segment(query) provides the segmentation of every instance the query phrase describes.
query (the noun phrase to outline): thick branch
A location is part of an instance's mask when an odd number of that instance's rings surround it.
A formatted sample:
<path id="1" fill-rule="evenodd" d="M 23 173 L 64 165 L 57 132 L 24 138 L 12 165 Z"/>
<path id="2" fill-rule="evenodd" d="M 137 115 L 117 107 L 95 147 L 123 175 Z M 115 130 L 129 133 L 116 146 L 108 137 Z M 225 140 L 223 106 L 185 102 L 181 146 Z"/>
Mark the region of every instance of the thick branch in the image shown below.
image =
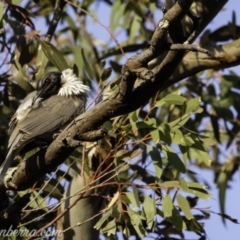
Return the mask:
<path id="1" fill-rule="evenodd" d="M 228 1 L 229 0 L 210 0 L 212 1 L 206 0 L 194 0 L 192 5 L 191 7 L 191 11 L 195 13 L 197 15 L 201 17 L 201 19 L 198 31 L 199 31 L 199 33 L 203 31 L 204 29 L 212 20 L 221 10 Z M 192 31 L 191 28 L 191 21 L 189 18 L 185 18 L 183 22 L 186 32 L 189 33 Z"/>
<path id="2" fill-rule="evenodd" d="M 211 46 L 206 49 L 211 53 L 211 56 L 198 52 L 199 53 L 189 52 L 183 59 L 183 60 L 167 83 L 168 86 L 185 78 L 201 71 L 208 69 L 217 69 L 215 70 L 232 67 L 240 64 L 240 39 L 226 44 L 215 46 Z"/>
<path id="3" fill-rule="evenodd" d="M 53 17 L 47 32 L 46 36 L 44 40 L 48 42 L 50 42 L 52 38 L 57 27 L 58 23 L 61 18 L 62 14 L 62 11 L 66 3 L 64 0 L 56 0 L 54 12 Z"/>

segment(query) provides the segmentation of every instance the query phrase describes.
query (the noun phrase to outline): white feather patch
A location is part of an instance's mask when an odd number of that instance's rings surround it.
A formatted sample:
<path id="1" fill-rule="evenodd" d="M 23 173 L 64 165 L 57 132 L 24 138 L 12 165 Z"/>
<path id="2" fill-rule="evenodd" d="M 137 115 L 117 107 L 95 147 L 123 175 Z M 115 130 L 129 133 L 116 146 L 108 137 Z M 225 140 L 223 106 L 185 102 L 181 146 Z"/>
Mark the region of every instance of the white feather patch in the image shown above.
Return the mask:
<path id="1" fill-rule="evenodd" d="M 68 96 L 84 94 L 88 93 L 90 90 L 88 86 L 84 85 L 82 81 L 74 74 L 72 69 L 67 69 L 62 71 L 61 82 L 62 86 L 59 91 L 58 94 L 60 96 Z"/>

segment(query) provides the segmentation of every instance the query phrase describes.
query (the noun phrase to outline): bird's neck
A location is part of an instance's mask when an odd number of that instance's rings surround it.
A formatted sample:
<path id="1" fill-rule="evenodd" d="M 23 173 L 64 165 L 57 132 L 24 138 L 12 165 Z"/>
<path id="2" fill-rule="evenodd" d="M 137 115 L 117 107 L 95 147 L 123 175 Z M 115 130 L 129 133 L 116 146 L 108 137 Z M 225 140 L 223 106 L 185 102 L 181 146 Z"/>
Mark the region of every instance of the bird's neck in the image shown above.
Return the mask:
<path id="1" fill-rule="evenodd" d="M 58 93 L 59 96 L 67 96 L 65 97 L 76 96 L 83 95 L 85 96 L 89 90 L 88 86 L 85 85 L 77 78 L 70 81 L 66 81 L 59 90 Z"/>

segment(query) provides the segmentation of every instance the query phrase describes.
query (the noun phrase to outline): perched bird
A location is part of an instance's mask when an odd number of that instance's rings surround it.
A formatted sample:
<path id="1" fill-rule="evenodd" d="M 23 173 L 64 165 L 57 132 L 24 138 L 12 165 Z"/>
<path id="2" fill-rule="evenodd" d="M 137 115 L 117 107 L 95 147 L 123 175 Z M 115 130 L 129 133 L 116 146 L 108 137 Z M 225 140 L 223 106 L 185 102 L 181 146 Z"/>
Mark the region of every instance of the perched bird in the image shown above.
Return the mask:
<path id="1" fill-rule="evenodd" d="M 53 135 L 61 130 L 68 124 L 78 115 L 82 113 L 85 109 L 87 94 L 89 91 L 89 87 L 85 85 L 77 78 L 72 69 L 67 69 L 61 72 L 51 72 L 46 75 L 43 80 L 43 83 L 39 90 L 31 92 L 23 101 L 12 118 L 9 124 L 9 132 L 10 136 L 8 146 L 9 150 L 4 162 L 3 163 L 0 170 L 0 180 L 3 181 L 4 177 L 14 158 L 17 155 L 25 148 L 32 145 L 36 145 L 39 143 L 51 143 L 53 140 Z"/>

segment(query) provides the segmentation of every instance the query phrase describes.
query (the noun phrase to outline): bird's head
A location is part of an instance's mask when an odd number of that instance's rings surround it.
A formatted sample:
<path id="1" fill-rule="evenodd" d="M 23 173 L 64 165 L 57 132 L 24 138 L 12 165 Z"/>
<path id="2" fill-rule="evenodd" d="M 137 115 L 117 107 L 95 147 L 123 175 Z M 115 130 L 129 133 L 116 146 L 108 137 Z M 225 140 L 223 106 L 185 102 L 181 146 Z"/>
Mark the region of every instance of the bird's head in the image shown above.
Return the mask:
<path id="1" fill-rule="evenodd" d="M 43 83 L 40 89 L 39 89 L 37 97 L 40 98 L 47 98 L 50 96 L 58 94 L 60 96 L 64 96 L 68 97 L 71 96 L 86 95 L 89 91 L 90 90 L 88 86 L 84 85 L 80 79 L 75 76 L 77 75 L 74 74 L 72 69 L 67 69 L 61 72 L 51 72 L 46 75 L 43 80 Z"/>
<path id="2" fill-rule="evenodd" d="M 47 98 L 52 95 L 58 94 L 58 92 L 61 87 L 61 75 L 63 75 L 59 72 L 50 72 L 44 77 L 42 85 L 38 91 L 37 97 L 40 98 Z"/>

